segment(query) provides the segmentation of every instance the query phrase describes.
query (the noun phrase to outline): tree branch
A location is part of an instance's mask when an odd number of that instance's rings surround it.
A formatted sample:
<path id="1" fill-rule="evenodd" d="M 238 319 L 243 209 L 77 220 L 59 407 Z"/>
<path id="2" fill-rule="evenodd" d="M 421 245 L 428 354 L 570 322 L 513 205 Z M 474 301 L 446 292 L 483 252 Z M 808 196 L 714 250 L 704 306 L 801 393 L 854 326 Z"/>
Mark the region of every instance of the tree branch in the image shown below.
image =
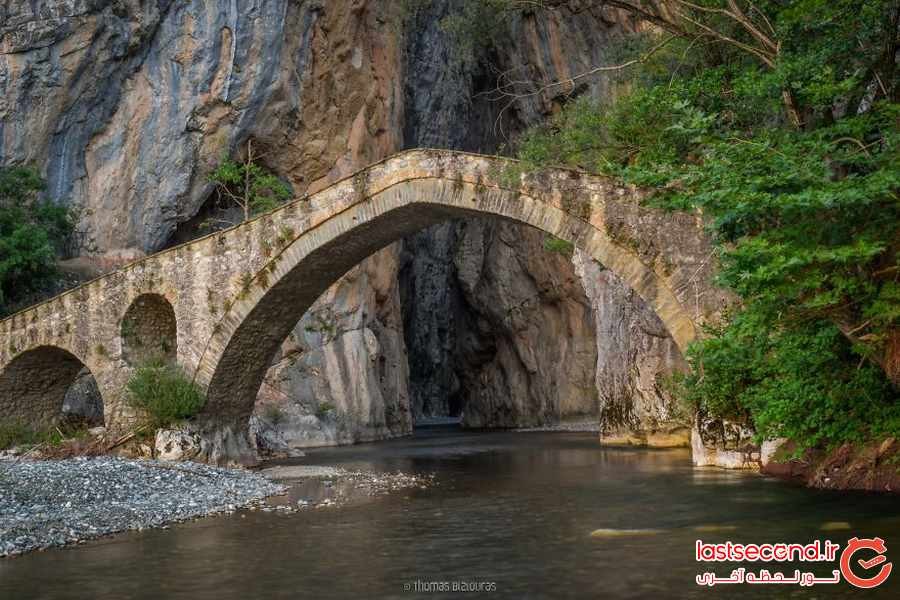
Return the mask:
<path id="1" fill-rule="evenodd" d="M 512 96 L 517 99 L 535 96 L 555 87 L 566 85 L 573 85 L 577 81 L 602 72 L 608 72 L 622 70 L 636 64 L 645 62 L 661 49 L 676 39 L 676 36 L 670 36 L 639 57 L 617 65 L 602 66 L 594 67 L 588 70 L 567 78 L 561 79 L 541 86 L 531 92 L 519 93 L 505 92 L 500 86 L 494 90 L 500 92 L 507 96 Z M 529 82 L 519 82 L 522 83 L 531 83 Z"/>

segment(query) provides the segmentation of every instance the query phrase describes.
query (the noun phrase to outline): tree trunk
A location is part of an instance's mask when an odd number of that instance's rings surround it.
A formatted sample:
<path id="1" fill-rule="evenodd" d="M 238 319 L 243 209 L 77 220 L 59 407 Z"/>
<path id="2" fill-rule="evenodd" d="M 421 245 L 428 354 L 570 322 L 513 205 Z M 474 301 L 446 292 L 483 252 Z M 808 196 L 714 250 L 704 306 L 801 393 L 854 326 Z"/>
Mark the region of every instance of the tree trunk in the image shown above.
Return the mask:
<path id="1" fill-rule="evenodd" d="M 880 352 L 872 353 L 871 360 L 881 368 L 896 390 L 900 390 L 900 328 L 891 328 L 886 337 L 884 348 Z M 847 340 L 854 344 L 864 345 L 859 336 L 861 326 L 855 323 L 851 323 L 848 318 L 836 318 L 831 320 L 838 328 Z"/>
<path id="2" fill-rule="evenodd" d="M 247 145 L 247 157 L 245 163 L 244 199 L 243 197 L 244 222 L 249 221 L 250 215 L 250 190 L 251 168 L 253 159 L 252 154 L 252 141 L 248 138 Z"/>
<path id="3" fill-rule="evenodd" d="M 883 367 L 887 376 L 896 389 L 900 390 L 900 328 L 893 328 L 889 334 L 886 343 Z"/>
<path id="4" fill-rule="evenodd" d="M 782 93 L 783 101 L 787 117 L 792 126 L 797 129 L 801 129 L 803 125 L 799 109 L 798 109 L 794 95 L 792 91 L 788 89 L 783 89 Z"/>

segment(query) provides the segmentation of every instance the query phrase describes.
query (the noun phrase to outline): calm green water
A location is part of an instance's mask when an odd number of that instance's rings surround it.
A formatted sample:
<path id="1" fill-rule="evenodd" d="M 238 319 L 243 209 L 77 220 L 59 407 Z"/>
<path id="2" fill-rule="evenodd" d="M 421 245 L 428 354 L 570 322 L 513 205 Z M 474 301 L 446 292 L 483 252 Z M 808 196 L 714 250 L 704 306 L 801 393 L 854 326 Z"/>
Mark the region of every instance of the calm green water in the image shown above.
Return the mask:
<path id="1" fill-rule="evenodd" d="M 694 562 L 694 540 L 750 542 L 807 541 L 824 537 L 842 543 L 850 537 L 882 536 L 888 543 L 888 557 L 900 565 L 900 503 L 896 497 L 811 491 L 746 474 L 691 468 L 688 452 L 602 449 L 591 434 L 471 433 L 435 427 L 405 439 L 343 448 L 314 450 L 297 463 L 437 474 L 434 488 L 403 491 L 340 508 L 318 509 L 287 515 L 251 511 L 153 531 L 126 534 L 76 547 L 49 551 L 0 561 L 0 598 L 140 598 L 245 599 L 268 598 L 737 598 L 900 598 L 900 566 L 882 588 L 858 592 L 845 583 L 810 587 L 749 585 L 702 588 L 695 583 L 696 574 L 710 569 L 725 577 L 733 565 L 708 566 Z M 480 582 L 497 590 L 482 594 L 405 591 L 417 582 Z M 658 529 L 653 535 L 597 538 L 589 534 L 598 529 Z M 850 531 L 821 532 L 823 522 L 849 521 Z M 693 527 L 714 525 L 734 527 L 727 532 L 699 533 Z M 829 575 L 831 564 L 800 568 Z M 768 569 L 793 573 L 794 566 L 769 564 Z"/>

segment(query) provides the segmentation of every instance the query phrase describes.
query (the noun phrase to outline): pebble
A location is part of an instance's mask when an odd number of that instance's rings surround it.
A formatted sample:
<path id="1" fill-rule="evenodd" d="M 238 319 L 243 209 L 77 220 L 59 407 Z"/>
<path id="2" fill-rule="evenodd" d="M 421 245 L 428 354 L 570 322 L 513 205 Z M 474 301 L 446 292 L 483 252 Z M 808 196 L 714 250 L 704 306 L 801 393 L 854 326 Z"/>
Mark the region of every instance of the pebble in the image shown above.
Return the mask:
<path id="1" fill-rule="evenodd" d="M 219 513 L 232 513 L 242 507 L 254 507 L 268 496 L 284 492 L 285 488 L 256 473 L 192 463 L 164 463 L 107 457 L 48 461 L 24 461 L 8 464 L 0 463 L 0 557 L 83 541 L 121 531 L 163 527 L 167 524 Z"/>
<path id="2" fill-rule="evenodd" d="M 312 508 L 323 508 L 344 506 L 361 497 L 369 497 L 378 496 L 400 490 L 414 488 L 425 489 L 435 484 L 435 474 L 420 475 L 406 474 L 401 472 L 391 473 L 377 473 L 361 471 L 353 471 L 332 467 L 305 466 L 301 467 L 273 467 L 262 472 L 273 479 L 287 480 L 291 483 L 301 483 L 297 479 L 290 480 L 290 474 L 295 475 L 302 472 L 308 479 L 319 479 L 323 490 L 332 496 L 315 500 L 303 498 L 296 500 L 295 504 L 276 506 L 277 510 L 292 513 Z"/>
<path id="3" fill-rule="evenodd" d="M 602 430 L 599 422 L 591 421 L 590 422 L 570 423 L 562 423 L 551 425 L 534 427 L 518 428 L 512 430 L 518 432 L 561 432 L 584 433 L 598 433 Z"/>

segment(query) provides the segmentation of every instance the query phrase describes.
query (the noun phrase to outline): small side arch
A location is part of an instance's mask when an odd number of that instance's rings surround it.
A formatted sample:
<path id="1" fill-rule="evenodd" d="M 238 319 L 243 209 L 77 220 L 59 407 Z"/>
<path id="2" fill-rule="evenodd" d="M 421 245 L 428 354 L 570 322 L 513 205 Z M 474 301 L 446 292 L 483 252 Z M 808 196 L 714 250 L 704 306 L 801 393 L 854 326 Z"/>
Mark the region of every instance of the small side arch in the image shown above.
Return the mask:
<path id="1" fill-rule="evenodd" d="M 129 365 L 136 366 L 152 360 L 162 360 L 173 363 L 177 355 L 177 323 L 174 309 L 169 301 L 161 294 L 147 293 L 139 296 L 132 302 L 122 318 L 120 331 L 122 344 L 122 357 Z"/>
<path id="2" fill-rule="evenodd" d="M 0 373 L 0 422 L 10 423 L 21 422 L 35 429 L 51 427 L 63 417 L 63 405 L 67 393 L 77 379 L 90 372 L 83 362 L 69 351 L 55 346 L 39 346 L 18 354 Z"/>

